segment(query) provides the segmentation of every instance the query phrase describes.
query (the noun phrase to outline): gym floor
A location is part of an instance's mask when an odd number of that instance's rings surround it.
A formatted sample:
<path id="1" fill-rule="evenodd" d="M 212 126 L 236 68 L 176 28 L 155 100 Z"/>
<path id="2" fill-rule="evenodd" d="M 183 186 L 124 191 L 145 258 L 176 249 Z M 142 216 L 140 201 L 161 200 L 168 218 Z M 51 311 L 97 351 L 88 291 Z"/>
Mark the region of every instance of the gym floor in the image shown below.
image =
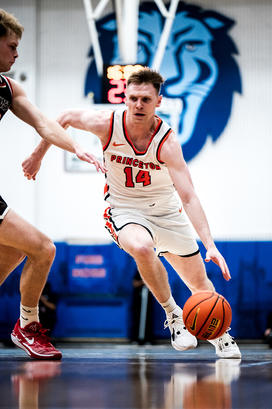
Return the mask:
<path id="1" fill-rule="evenodd" d="M 239 344 L 242 354 L 242 359 L 217 359 L 211 345 L 204 343 L 194 350 L 183 352 L 176 351 L 169 345 L 144 346 L 120 344 L 71 344 L 57 345 L 63 352 L 63 361 L 39 361 L 30 359 L 21 349 L 5 347 L 0 348 L 0 408 L 11 409 L 15 408 L 24 409 L 64 408 L 75 409 L 218 409 L 272 409 L 272 350 L 265 344 L 260 342 L 255 344 L 244 343 Z"/>

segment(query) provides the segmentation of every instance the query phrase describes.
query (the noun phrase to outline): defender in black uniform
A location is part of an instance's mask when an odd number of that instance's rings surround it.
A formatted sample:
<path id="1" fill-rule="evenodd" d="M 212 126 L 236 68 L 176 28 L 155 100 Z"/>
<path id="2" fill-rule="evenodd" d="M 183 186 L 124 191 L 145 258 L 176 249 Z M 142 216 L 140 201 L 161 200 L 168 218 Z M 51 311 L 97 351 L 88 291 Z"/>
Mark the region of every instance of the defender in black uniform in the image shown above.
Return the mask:
<path id="1" fill-rule="evenodd" d="M 4 115 L 10 107 L 12 102 L 12 91 L 10 83 L 9 83 L 7 78 L 6 78 L 2 75 L 0 75 L 0 121 Z M 2 223 L 3 219 L 8 211 L 8 208 L 7 204 L 1 196 L 0 197 L 0 224 Z"/>
<path id="2" fill-rule="evenodd" d="M 13 330 L 11 337 L 15 344 L 26 351 L 32 358 L 45 359 L 61 359 L 62 353 L 54 348 L 39 321 L 38 310 L 38 303 L 55 255 L 55 247 L 52 241 L 42 233 L 10 209 L 4 199 L 0 196 L 0 286 L 8 276 L 23 260 L 27 258 L 21 277 L 20 284 L 21 302 L 20 309 L 20 316 Z M 21 86 L 15 81 L 0 74 L 0 121 L 9 109 L 19 118 L 34 128 L 40 136 L 50 143 L 76 154 L 80 159 L 95 165 L 97 170 L 104 172 L 104 168 L 93 155 L 83 151 L 66 133 L 58 123 L 45 117 L 35 105 L 31 104 Z M 16 18 L 0 8 L 0 73 L 8 72 L 18 56 L 17 48 L 23 32 L 23 28 Z"/>

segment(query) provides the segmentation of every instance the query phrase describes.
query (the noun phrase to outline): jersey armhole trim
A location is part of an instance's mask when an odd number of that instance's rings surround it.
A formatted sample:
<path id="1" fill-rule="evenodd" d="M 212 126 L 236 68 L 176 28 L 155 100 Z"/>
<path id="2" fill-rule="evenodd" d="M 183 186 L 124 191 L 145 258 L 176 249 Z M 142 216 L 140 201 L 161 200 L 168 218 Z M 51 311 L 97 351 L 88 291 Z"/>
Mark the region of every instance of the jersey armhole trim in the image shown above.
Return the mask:
<path id="1" fill-rule="evenodd" d="M 157 155 L 156 153 L 157 159 L 161 164 L 165 164 L 164 163 L 160 158 L 161 150 L 163 145 L 168 138 L 172 131 L 172 130 L 173 129 L 169 128 L 166 133 L 162 138 L 160 142 L 159 143 L 157 150 Z"/>
<path id="2" fill-rule="evenodd" d="M 108 139 L 106 143 L 103 147 L 103 151 L 105 151 L 109 145 L 110 142 L 112 137 L 114 124 L 114 115 L 115 111 L 113 111 L 111 116 L 110 123 Z"/>
<path id="3" fill-rule="evenodd" d="M 13 89 L 10 79 L 4 75 L 1 75 L 4 79 L 6 82 L 8 86 L 11 93 L 12 96 L 13 94 Z"/>

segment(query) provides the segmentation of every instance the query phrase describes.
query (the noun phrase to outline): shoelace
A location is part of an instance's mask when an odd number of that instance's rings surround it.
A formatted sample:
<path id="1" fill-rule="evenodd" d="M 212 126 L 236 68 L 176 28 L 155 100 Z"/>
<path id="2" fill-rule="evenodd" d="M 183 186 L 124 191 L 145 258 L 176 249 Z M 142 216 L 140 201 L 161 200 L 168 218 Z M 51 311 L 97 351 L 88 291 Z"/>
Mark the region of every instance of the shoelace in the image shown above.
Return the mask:
<path id="1" fill-rule="evenodd" d="M 45 344 L 49 344 L 50 342 L 50 337 L 46 334 L 50 331 L 48 329 L 40 328 L 39 334 L 38 338 L 41 343 Z"/>
<path id="2" fill-rule="evenodd" d="M 37 341 L 41 344 L 45 344 L 43 345 L 50 343 L 50 338 L 47 334 L 49 330 L 44 328 L 40 325 L 37 329 L 37 331 L 31 333 L 31 336 L 35 337 L 36 341 Z"/>
<path id="3" fill-rule="evenodd" d="M 222 340 L 221 339 L 223 340 L 225 337 L 226 336 L 231 338 L 232 340 L 233 338 L 229 333 L 229 332 L 231 329 L 232 328 L 228 328 L 224 334 L 218 339 Z"/>
<path id="4" fill-rule="evenodd" d="M 168 328 L 168 327 L 176 322 L 178 325 L 183 326 L 183 329 L 187 329 L 186 328 L 184 324 L 183 319 L 180 317 L 176 317 L 178 318 L 171 318 L 170 320 L 166 319 L 164 323 L 164 329 Z"/>
<path id="5" fill-rule="evenodd" d="M 228 330 L 217 340 L 221 343 L 224 344 L 229 343 L 233 343 L 231 342 L 235 343 L 234 339 L 229 333 L 229 332 L 231 329 L 232 328 L 228 328 Z"/>

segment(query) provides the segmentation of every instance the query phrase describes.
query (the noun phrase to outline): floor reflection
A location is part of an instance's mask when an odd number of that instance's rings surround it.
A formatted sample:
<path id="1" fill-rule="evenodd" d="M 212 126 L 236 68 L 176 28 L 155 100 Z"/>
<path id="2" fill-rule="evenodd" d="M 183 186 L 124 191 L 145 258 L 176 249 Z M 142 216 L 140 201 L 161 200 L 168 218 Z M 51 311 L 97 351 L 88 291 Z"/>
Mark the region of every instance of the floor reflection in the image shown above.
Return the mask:
<path id="1" fill-rule="evenodd" d="M 18 409 L 39 409 L 39 394 L 41 393 L 42 389 L 46 387 L 48 380 L 57 376 L 61 374 L 61 363 L 53 361 L 33 361 L 24 363 L 19 366 L 19 370 L 16 374 L 11 376 L 11 380 L 13 391 L 18 401 Z"/>
<path id="2" fill-rule="evenodd" d="M 270 350 L 261 349 L 257 346 L 244 352 L 242 360 L 232 359 L 215 359 L 213 351 L 204 347 L 196 350 L 180 353 L 168 347 L 133 348 L 125 347 L 98 347 L 89 348 L 68 348 L 64 350 L 64 357 L 62 361 L 35 361 L 28 359 L 21 350 L 0 349 L 0 409 L 141 409 L 267 409 L 271 407 L 272 358 Z"/>
<path id="3" fill-rule="evenodd" d="M 203 374 L 203 369 L 191 370 L 188 371 L 188 365 L 178 363 L 174 364 L 174 369 L 173 374 L 165 392 L 165 408 L 172 408 L 176 409 L 180 408 L 189 409 L 232 409 L 231 382 L 239 379 L 240 371 L 240 366 L 241 360 L 233 359 L 219 359 L 214 363 L 206 365 L 205 372 L 208 370 L 212 372 L 208 374 Z"/>
<path id="4" fill-rule="evenodd" d="M 21 363 L 18 367 L 16 374 L 11 375 L 11 380 L 14 396 L 16 397 L 19 409 L 39 409 L 44 407 L 95 408 L 123 408 L 190 409 L 232 409 L 231 402 L 231 382 L 239 379 L 240 369 L 240 360 L 217 360 L 216 362 L 201 364 L 194 362 L 189 363 L 185 362 L 152 361 L 143 356 L 136 359 L 105 360 L 101 362 L 97 360 L 92 362 L 81 360 L 76 364 L 72 362 L 36 361 Z"/>

